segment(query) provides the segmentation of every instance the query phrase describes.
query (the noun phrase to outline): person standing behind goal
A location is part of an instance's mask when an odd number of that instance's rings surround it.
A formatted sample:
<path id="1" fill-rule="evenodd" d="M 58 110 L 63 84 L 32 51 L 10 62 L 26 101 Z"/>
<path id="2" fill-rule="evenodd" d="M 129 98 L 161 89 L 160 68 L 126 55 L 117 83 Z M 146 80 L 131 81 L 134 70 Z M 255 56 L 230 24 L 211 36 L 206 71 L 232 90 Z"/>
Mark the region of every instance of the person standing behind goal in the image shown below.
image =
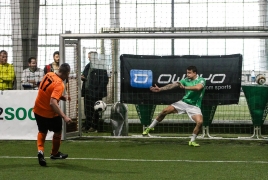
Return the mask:
<path id="1" fill-rule="evenodd" d="M 54 62 L 50 63 L 52 64 L 45 65 L 44 70 L 44 74 L 48 73 L 49 72 L 53 72 L 55 73 L 59 71 L 59 66 L 60 56 L 59 51 L 55 51 L 53 54 L 53 58 Z"/>
<path id="2" fill-rule="evenodd" d="M 204 78 L 199 77 L 197 74 L 197 68 L 194 66 L 189 66 L 187 69 L 187 76 L 186 78 L 172 84 L 169 84 L 161 88 L 156 85 L 154 86 L 156 87 L 150 87 L 151 92 L 159 92 L 172 89 L 178 88 L 185 89 L 185 95 L 182 99 L 182 100 L 176 102 L 170 105 L 164 109 L 162 111 L 151 124 L 148 128 L 146 128 L 142 135 L 145 136 L 149 134 L 149 131 L 153 130 L 156 125 L 164 119 L 166 115 L 173 113 L 184 114 L 182 113 L 187 113 L 190 119 L 196 122 L 196 125 L 193 131 L 193 133 L 190 141 L 189 142 L 189 146 L 193 146 L 196 147 L 201 146 L 195 142 L 195 140 L 197 136 L 200 131 L 203 121 L 203 116 L 200 108 L 204 94 L 205 90 L 205 86 L 206 82 Z"/>
<path id="3" fill-rule="evenodd" d="M 90 67 L 90 63 L 91 53 L 94 51 L 90 51 L 88 54 L 88 58 L 89 62 L 88 63 L 85 67 L 81 75 L 81 79 L 83 83 L 82 82 L 81 97 L 83 97 L 84 107 L 84 114 L 86 117 L 87 112 L 85 111 L 87 110 L 86 107 L 86 96 L 85 98 L 86 91 L 85 87 L 87 79 L 88 74 Z M 85 122 L 82 127 L 83 130 L 85 130 L 85 125 L 84 127 Z"/>
<path id="4" fill-rule="evenodd" d="M 70 72 L 70 68 L 69 64 L 65 63 L 60 66 L 59 71 L 55 73 L 53 72 L 48 72 L 44 77 L 40 84 L 37 97 L 35 103 L 33 110 L 36 120 L 39 131 L 37 137 L 38 161 L 41 166 L 46 166 L 46 161 L 44 158 L 44 146 L 45 140 L 48 130 L 54 132 L 52 143 L 52 149 L 50 159 L 64 159 L 68 157 L 68 154 L 64 154 L 59 151 L 61 140 L 62 122 L 62 118 L 66 123 L 70 123 L 73 121 L 69 117 L 65 115 L 58 104 L 60 100 L 66 101 L 67 99 L 70 101 L 70 97 L 64 96 L 62 95 L 64 91 L 64 85 L 63 81 L 69 78 L 68 77 Z"/>

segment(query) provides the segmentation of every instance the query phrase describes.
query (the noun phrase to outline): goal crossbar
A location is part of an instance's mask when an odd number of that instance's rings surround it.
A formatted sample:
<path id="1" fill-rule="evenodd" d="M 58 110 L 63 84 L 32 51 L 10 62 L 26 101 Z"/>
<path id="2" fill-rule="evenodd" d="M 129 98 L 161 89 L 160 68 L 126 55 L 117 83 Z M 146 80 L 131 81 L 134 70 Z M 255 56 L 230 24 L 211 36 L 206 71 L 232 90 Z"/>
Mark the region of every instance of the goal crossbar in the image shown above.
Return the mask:
<path id="1" fill-rule="evenodd" d="M 83 34 L 61 34 L 59 35 L 60 39 L 60 47 L 62 47 L 64 38 L 65 39 L 142 39 L 174 39 L 202 39 L 206 38 L 211 39 L 216 39 L 229 38 L 233 39 L 244 38 L 250 38 L 257 39 L 255 38 L 264 39 L 268 38 L 268 32 L 231 32 L 213 33 L 205 32 L 203 33 L 114 33 L 88 34 L 87 33 Z"/>
<path id="2" fill-rule="evenodd" d="M 121 33 L 126 32 L 130 33 L 131 32 L 135 33 L 140 32 L 185 32 L 196 32 L 223 31 L 261 31 L 263 32 L 268 31 L 268 27 L 266 26 L 232 26 L 230 27 L 123 27 L 117 28 L 105 27 L 101 29 L 101 32 L 104 33 L 116 33 L 120 32 Z"/>

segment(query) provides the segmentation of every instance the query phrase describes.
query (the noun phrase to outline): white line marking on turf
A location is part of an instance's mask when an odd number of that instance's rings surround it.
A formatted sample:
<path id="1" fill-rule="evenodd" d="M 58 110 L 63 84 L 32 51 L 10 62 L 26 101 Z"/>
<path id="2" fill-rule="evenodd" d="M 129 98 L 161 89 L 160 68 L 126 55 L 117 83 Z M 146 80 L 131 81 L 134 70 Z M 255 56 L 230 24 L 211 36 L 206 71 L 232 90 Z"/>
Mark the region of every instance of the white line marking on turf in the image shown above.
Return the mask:
<path id="1" fill-rule="evenodd" d="M 231 161 L 217 160 L 219 161 L 214 160 L 208 161 L 210 160 L 164 160 L 158 159 L 160 160 L 141 159 L 115 159 L 97 158 L 68 158 L 65 160 L 84 160 L 101 161 L 120 161 L 137 162 L 181 162 L 198 163 L 249 163 L 264 164 L 268 164 L 268 161 Z M 32 157 L 14 156 L 0 156 L 0 159 L 35 159 L 38 157 Z"/>

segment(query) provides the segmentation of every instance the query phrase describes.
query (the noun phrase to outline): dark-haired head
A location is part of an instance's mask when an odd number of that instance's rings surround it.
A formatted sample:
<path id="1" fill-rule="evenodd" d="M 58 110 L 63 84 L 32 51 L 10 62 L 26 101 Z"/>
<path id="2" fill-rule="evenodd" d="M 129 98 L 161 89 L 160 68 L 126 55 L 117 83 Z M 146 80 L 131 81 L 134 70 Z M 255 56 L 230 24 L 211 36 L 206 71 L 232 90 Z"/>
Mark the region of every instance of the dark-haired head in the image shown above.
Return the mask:
<path id="1" fill-rule="evenodd" d="M 7 59 L 8 55 L 7 51 L 3 50 L 1 50 L 0 53 L 0 64 L 6 64 L 7 63 Z"/>
<path id="2" fill-rule="evenodd" d="M 29 68 L 33 71 L 36 71 L 37 67 L 37 59 L 34 57 L 30 57 L 28 60 L 28 64 Z"/>
<path id="3" fill-rule="evenodd" d="M 59 77 L 63 80 L 68 79 L 70 71 L 70 65 L 68 63 L 64 63 L 60 65 L 59 69 L 59 73 L 57 73 Z"/>
<path id="4" fill-rule="evenodd" d="M 55 51 L 53 54 L 53 58 L 55 55 L 59 55 L 59 51 Z"/>
<path id="5" fill-rule="evenodd" d="M 190 66 L 186 69 L 195 73 L 197 73 L 197 69 L 196 66 Z"/>
<path id="6" fill-rule="evenodd" d="M 70 72 L 70 65 L 68 63 L 64 63 L 62 64 L 61 64 L 59 68 L 59 72 L 63 74 L 69 74 Z"/>
<path id="7" fill-rule="evenodd" d="M 98 55 L 99 54 L 95 51 L 90 51 L 88 54 L 88 59 L 91 60 L 92 58 L 96 58 Z"/>
<path id="8" fill-rule="evenodd" d="M 34 60 L 36 61 L 36 58 L 34 57 L 30 57 L 28 60 L 29 65 L 33 59 Z"/>
<path id="9" fill-rule="evenodd" d="M 53 58 L 55 63 L 59 64 L 60 58 L 60 56 L 59 51 L 55 51 L 53 54 Z"/>
<path id="10" fill-rule="evenodd" d="M 94 53 L 98 53 L 95 51 L 92 51 L 88 52 L 88 54 Z"/>
<path id="11" fill-rule="evenodd" d="M 193 79 L 191 80 L 196 79 L 197 75 L 197 68 L 194 66 L 189 66 L 187 69 L 187 78 L 191 79 Z"/>
<path id="12" fill-rule="evenodd" d="M 1 50 L 0 53 L 1 55 L 2 53 L 7 55 L 8 54 L 6 50 Z"/>

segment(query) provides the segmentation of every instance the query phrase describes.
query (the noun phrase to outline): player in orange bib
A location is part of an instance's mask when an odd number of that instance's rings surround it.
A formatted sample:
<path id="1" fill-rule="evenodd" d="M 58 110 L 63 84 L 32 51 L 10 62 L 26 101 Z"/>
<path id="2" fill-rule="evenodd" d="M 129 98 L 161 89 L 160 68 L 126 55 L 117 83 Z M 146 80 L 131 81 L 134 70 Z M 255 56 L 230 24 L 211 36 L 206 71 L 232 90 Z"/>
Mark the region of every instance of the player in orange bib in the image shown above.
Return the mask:
<path id="1" fill-rule="evenodd" d="M 58 104 L 60 100 L 66 101 L 68 98 L 69 102 L 71 98 L 63 95 L 64 89 L 64 85 L 63 81 L 68 79 L 70 71 L 70 67 L 68 63 L 63 63 L 60 67 L 58 73 L 50 72 L 45 75 L 42 80 L 39 87 L 38 93 L 33 110 L 36 120 L 39 131 L 37 137 L 38 158 L 40 166 L 46 166 L 46 161 L 44 157 L 44 146 L 45 140 L 48 130 L 54 132 L 52 143 L 52 149 L 50 159 L 64 159 L 68 157 L 68 154 L 64 154 L 59 151 L 61 140 L 62 122 L 62 118 L 66 123 L 70 123 L 73 121 L 69 117 L 65 115 Z"/>

